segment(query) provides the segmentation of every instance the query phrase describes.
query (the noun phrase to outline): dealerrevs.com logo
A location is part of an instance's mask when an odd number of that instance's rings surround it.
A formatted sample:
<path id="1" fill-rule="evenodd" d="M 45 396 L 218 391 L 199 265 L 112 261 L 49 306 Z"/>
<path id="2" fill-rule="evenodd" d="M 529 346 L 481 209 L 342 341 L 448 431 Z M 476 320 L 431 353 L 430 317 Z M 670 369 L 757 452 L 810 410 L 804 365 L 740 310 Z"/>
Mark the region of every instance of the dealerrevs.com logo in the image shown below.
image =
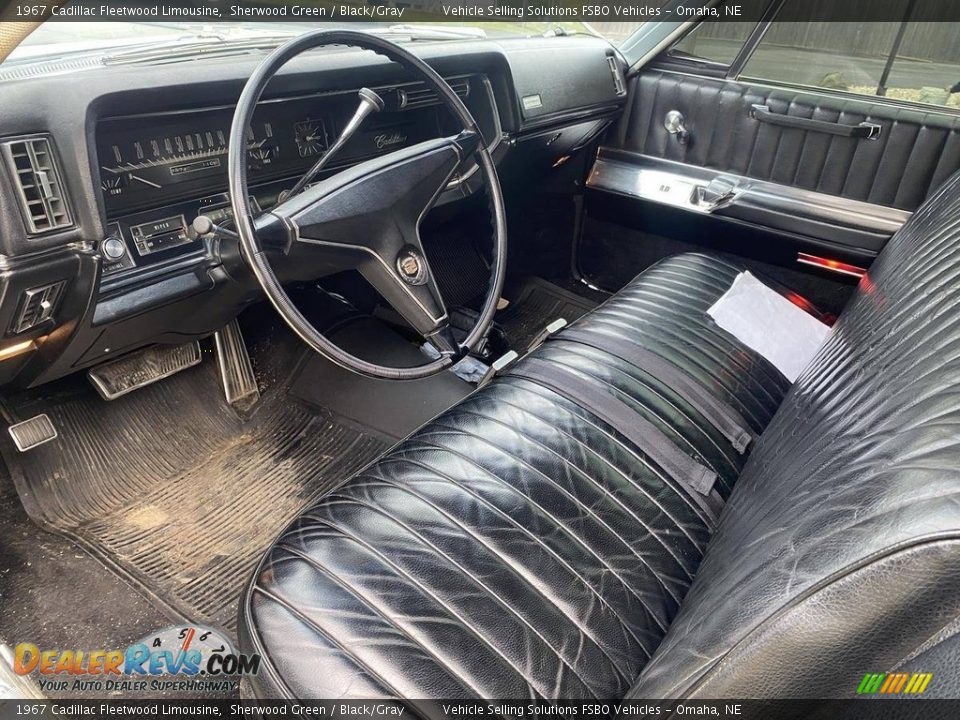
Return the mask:
<path id="1" fill-rule="evenodd" d="M 19 675 L 37 674 L 42 689 L 55 690 L 135 691 L 140 690 L 179 689 L 185 690 L 209 688 L 208 678 L 225 687 L 236 683 L 240 676 L 258 674 L 261 660 L 260 655 L 237 653 L 228 639 L 221 632 L 198 626 L 174 626 L 148 636 L 124 649 L 112 650 L 42 649 L 31 643 L 16 644 L 14 655 L 14 670 Z M 158 678 L 168 678 L 167 682 L 157 682 Z"/>

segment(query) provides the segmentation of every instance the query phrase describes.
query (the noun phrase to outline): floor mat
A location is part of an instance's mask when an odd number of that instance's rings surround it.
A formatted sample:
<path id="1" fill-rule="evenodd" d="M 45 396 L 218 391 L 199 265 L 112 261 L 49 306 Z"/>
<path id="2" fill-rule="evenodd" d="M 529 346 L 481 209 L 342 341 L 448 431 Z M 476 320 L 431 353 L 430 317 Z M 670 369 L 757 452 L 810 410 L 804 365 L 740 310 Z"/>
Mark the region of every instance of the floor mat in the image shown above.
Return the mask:
<path id="1" fill-rule="evenodd" d="M 0 545 L 0 641 L 12 647 L 23 642 L 33 643 L 42 648 L 121 648 L 169 624 L 169 619 L 138 592 L 113 573 L 105 572 L 102 564 L 61 535 L 46 532 L 29 520 L 8 477 L 0 477 L 0 515 L 3 519 L 3 539 Z"/>
<path id="2" fill-rule="evenodd" d="M 42 526 L 74 538 L 171 612 L 196 622 L 234 631 L 240 591 L 270 541 L 299 510 L 362 468 L 385 449 L 386 443 L 288 399 L 284 382 L 272 378 L 268 367 L 263 401 L 244 419 L 223 402 L 215 363 L 211 361 L 109 403 L 102 401 L 82 379 L 50 393 L 13 400 L 11 411 L 20 420 L 45 411 L 59 430 L 59 438 L 28 453 L 18 454 L 6 437 L 2 448 L 27 513 Z"/>
<path id="3" fill-rule="evenodd" d="M 478 298 L 483 298 L 489 288 L 491 268 L 478 247 L 485 243 L 489 245 L 490 230 L 478 228 L 467 229 L 448 226 L 444 226 L 443 231 L 439 236 L 428 234 L 423 238 L 424 251 L 429 261 L 430 266 L 441 295 L 448 307 L 467 305 Z M 479 231 L 480 237 L 479 241 L 476 236 Z"/>
<path id="4" fill-rule="evenodd" d="M 512 348 L 522 354 L 541 331 L 552 321 L 563 317 L 570 324 L 598 304 L 541 278 L 532 277 L 525 280 L 508 307 L 498 313 L 496 320 L 503 330 Z"/>
<path id="5" fill-rule="evenodd" d="M 362 376 L 345 369 L 314 353 L 302 363 L 290 388 L 290 394 L 307 404 L 322 407 L 335 417 L 370 432 L 381 434 L 386 440 L 399 441 L 431 419 L 459 402 L 475 389 L 448 370 L 426 378 L 399 382 Z M 426 363 L 426 356 L 414 345 L 374 318 L 356 318 L 327 336 L 344 350 L 366 360 L 396 367 L 409 367 Z"/>

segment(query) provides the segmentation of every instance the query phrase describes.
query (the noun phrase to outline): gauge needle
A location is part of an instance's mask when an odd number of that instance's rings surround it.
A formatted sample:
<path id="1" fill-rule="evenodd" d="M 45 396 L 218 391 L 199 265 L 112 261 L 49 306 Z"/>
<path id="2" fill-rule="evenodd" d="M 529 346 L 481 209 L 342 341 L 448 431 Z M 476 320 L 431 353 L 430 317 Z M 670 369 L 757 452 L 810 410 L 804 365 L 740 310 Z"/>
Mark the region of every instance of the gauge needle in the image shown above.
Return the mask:
<path id="1" fill-rule="evenodd" d="M 131 180 L 135 180 L 157 189 L 162 189 L 161 185 L 145 179 L 141 177 L 135 175 L 131 173 L 128 178 Z"/>

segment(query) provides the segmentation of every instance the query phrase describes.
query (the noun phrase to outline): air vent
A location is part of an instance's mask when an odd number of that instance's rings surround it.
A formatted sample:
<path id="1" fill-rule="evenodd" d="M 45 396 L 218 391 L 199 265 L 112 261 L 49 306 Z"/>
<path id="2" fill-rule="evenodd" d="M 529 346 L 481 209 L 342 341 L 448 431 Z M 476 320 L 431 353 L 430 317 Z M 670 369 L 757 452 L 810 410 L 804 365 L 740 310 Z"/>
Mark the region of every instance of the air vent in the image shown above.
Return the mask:
<path id="1" fill-rule="evenodd" d="M 399 103 L 400 109 L 410 109 L 439 104 L 439 100 L 434 90 L 420 83 L 398 89 Z M 460 98 L 464 99 L 468 97 L 470 92 L 470 84 L 468 79 L 448 81 L 451 87 Z"/>
<path id="2" fill-rule="evenodd" d="M 626 86 L 622 68 L 618 59 L 614 56 L 607 56 L 607 62 L 612 75 L 616 94 L 619 97 L 626 95 Z"/>
<path id="3" fill-rule="evenodd" d="M 18 310 L 14 317 L 14 321 L 10 329 L 10 333 L 15 334 L 21 333 L 34 328 L 52 318 L 63 292 L 65 281 L 60 281 L 55 283 L 34 288 L 27 290 L 22 294 Z"/>
<path id="4" fill-rule="evenodd" d="M 43 135 L 4 142 L 3 147 L 4 155 L 17 183 L 24 218 L 29 235 L 35 235 L 70 226 L 72 222 L 52 147 L 50 140 Z"/>

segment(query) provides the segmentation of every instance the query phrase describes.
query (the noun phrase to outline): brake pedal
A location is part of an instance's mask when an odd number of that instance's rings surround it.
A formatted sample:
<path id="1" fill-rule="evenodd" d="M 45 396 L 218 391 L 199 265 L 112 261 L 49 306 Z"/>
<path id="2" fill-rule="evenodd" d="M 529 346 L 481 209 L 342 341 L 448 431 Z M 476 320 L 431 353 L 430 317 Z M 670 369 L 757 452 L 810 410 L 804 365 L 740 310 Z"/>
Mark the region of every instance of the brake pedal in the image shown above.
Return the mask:
<path id="1" fill-rule="evenodd" d="M 194 341 L 180 345 L 156 345 L 125 356 L 88 370 L 88 377 L 101 396 L 106 400 L 113 400 L 191 367 L 200 363 L 202 359 L 199 341 Z"/>
<path id="2" fill-rule="evenodd" d="M 57 438 L 58 432 L 47 414 L 40 414 L 22 422 L 9 426 L 8 431 L 19 451 L 26 452 Z"/>
<path id="3" fill-rule="evenodd" d="M 238 323 L 235 319 L 214 334 L 215 348 L 224 392 L 227 402 L 237 410 L 246 411 L 253 407 L 260 399 L 260 393 L 248 351 Z"/>

